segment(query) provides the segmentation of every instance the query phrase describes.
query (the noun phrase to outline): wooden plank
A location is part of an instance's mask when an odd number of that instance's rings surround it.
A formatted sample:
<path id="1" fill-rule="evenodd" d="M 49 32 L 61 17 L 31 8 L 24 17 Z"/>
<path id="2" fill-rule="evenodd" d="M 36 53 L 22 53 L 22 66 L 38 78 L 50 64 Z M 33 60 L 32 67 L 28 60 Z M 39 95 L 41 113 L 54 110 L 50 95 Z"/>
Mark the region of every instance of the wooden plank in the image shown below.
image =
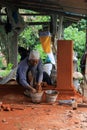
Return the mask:
<path id="1" fill-rule="evenodd" d="M 87 108 L 87 104 L 83 103 L 80 104 L 79 102 L 78 107 L 82 107 Z"/>

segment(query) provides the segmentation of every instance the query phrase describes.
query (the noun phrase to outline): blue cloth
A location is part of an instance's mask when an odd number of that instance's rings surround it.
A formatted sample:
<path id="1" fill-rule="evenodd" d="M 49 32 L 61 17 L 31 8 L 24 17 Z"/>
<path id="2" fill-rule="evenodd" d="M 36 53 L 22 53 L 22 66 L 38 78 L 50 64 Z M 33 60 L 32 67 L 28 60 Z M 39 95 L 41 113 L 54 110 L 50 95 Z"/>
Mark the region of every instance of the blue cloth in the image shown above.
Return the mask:
<path id="1" fill-rule="evenodd" d="M 46 62 L 47 63 L 51 63 L 51 61 L 49 57 L 47 55 Z"/>
<path id="2" fill-rule="evenodd" d="M 23 86 L 27 88 L 30 84 L 28 83 L 27 76 L 28 71 L 31 71 L 34 77 L 35 79 L 36 77 L 37 83 L 42 82 L 43 78 L 43 65 L 41 60 L 39 60 L 38 64 L 34 66 L 29 65 L 28 62 L 28 57 L 25 58 L 25 59 L 20 62 L 18 66 L 16 78 L 19 83 Z"/>
<path id="3" fill-rule="evenodd" d="M 39 34 L 40 38 L 42 36 L 51 36 L 50 32 L 48 31 L 41 31 Z"/>

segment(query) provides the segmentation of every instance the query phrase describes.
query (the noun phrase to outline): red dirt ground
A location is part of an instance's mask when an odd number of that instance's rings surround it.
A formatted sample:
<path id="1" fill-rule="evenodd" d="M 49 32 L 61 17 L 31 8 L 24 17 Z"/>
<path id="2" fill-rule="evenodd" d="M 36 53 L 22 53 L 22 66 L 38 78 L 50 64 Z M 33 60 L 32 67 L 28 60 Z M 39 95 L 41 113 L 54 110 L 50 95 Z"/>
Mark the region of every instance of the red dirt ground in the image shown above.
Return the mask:
<path id="1" fill-rule="evenodd" d="M 87 130 L 87 108 L 85 107 L 78 107 L 77 110 L 72 110 L 72 109 L 71 105 L 64 104 L 60 105 L 58 104 L 58 100 L 60 97 L 59 95 L 58 98 L 55 104 L 49 104 L 45 102 L 45 98 L 40 104 L 35 104 L 31 102 L 31 99 L 23 94 L 24 90 L 25 89 L 20 86 L 16 85 L 9 85 L 1 86 L 0 84 L 0 101 L 4 104 L 2 105 L 4 108 L 6 107 L 9 109 L 1 109 L 0 114 L 0 130 L 11 130 L 9 129 L 16 130 Z"/>

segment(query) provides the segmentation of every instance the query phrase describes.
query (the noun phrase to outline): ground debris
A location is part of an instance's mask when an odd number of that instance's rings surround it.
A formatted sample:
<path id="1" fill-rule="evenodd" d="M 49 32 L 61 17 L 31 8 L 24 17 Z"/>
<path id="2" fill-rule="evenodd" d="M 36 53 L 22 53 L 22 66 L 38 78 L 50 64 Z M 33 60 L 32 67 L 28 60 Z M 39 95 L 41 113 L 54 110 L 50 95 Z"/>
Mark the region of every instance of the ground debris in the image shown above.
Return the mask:
<path id="1" fill-rule="evenodd" d="M 23 107 L 19 108 L 21 107 L 13 107 L 9 104 L 1 104 L 0 107 L 0 111 L 7 111 L 20 110 L 24 110 L 24 108 Z"/>
<path id="2" fill-rule="evenodd" d="M 78 107 L 82 107 L 87 108 L 87 103 L 80 103 L 79 102 Z"/>

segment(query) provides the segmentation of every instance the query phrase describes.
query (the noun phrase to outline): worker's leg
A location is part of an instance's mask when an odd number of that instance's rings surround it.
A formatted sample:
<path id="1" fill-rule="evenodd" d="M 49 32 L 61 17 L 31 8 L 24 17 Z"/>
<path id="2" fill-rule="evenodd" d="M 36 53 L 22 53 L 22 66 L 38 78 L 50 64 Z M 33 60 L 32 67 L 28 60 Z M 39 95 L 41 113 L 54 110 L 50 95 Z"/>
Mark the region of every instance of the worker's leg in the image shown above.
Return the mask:
<path id="1" fill-rule="evenodd" d="M 43 82 L 45 82 L 49 85 L 52 85 L 51 79 L 49 75 L 45 72 L 43 72 Z"/>

